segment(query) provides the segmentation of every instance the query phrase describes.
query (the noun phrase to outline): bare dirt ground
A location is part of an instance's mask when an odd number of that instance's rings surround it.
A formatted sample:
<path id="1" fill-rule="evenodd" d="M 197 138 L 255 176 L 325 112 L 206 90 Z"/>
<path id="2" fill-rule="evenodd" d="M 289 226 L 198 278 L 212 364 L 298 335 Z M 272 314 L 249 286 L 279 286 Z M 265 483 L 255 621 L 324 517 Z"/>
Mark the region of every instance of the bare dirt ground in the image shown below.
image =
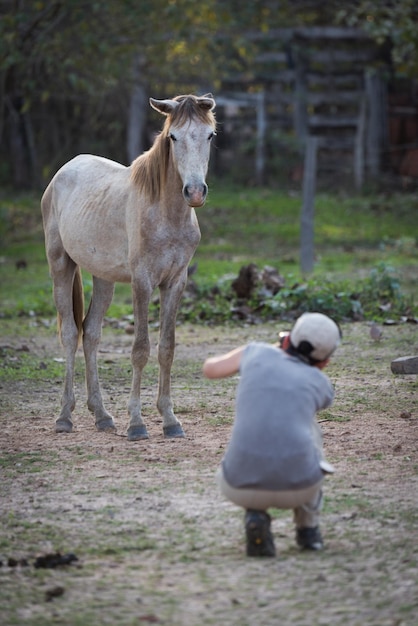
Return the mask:
<path id="1" fill-rule="evenodd" d="M 344 341 L 327 371 L 336 388 L 336 403 L 320 417 L 327 459 L 335 465 L 338 472 L 326 482 L 322 528 L 327 547 L 320 553 L 301 553 L 295 545 L 291 511 L 274 511 L 273 530 L 279 555 L 273 559 L 248 559 L 245 555 L 242 511 L 221 499 L 213 479 L 231 430 L 236 379 L 209 382 L 201 376 L 201 365 L 207 355 L 221 352 L 252 339 L 273 341 L 286 324 L 236 328 L 179 327 L 173 377 L 175 408 L 187 434 L 185 440 L 164 440 L 155 402 L 157 371 L 154 349 L 144 382 L 143 403 L 150 440 L 132 443 L 125 437 L 128 420 L 125 408 L 129 393 L 131 336 L 106 328 L 101 346 L 100 369 L 107 406 L 115 416 L 119 434 L 97 433 L 86 407 L 81 352 L 79 356 L 73 434 L 64 435 L 53 432 L 63 383 L 59 376 L 1 382 L 0 604 L 2 625 L 130 625 L 152 623 L 170 625 L 336 625 L 412 626 L 418 623 L 418 421 L 416 376 L 394 376 L 390 370 L 390 359 L 418 353 L 416 325 L 385 327 L 382 341 L 372 342 L 367 324 L 344 325 Z M 0 337 L 4 363 L 29 353 L 38 359 L 40 368 L 63 355 L 55 335 L 38 327 L 29 337 Z M 52 569 L 34 568 L 35 557 L 57 552 L 76 554 L 78 561 Z"/>

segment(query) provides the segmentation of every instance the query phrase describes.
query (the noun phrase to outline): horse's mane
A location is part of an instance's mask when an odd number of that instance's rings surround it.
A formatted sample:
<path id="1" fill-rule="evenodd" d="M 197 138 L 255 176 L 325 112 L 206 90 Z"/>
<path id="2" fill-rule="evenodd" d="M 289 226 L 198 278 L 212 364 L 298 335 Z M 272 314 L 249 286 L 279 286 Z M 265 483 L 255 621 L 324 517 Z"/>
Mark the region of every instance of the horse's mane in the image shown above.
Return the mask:
<path id="1" fill-rule="evenodd" d="M 131 179 L 133 183 L 139 190 L 147 195 L 151 204 L 160 198 L 160 190 L 165 184 L 170 152 L 170 143 L 168 140 L 168 135 L 164 125 L 163 129 L 157 136 L 151 148 L 136 158 L 131 165 Z"/>
<path id="2" fill-rule="evenodd" d="M 192 119 L 197 119 L 205 123 L 211 124 L 215 129 L 216 123 L 215 116 L 211 110 L 200 106 L 195 95 L 186 95 L 173 98 L 180 104 L 166 118 L 163 128 L 156 137 L 150 149 L 139 156 L 132 163 L 131 181 L 142 192 L 146 194 L 151 202 L 157 201 L 160 197 L 161 190 L 165 184 L 170 155 L 171 143 L 168 137 L 169 128 L 173 124 L 180 127 Z"/>

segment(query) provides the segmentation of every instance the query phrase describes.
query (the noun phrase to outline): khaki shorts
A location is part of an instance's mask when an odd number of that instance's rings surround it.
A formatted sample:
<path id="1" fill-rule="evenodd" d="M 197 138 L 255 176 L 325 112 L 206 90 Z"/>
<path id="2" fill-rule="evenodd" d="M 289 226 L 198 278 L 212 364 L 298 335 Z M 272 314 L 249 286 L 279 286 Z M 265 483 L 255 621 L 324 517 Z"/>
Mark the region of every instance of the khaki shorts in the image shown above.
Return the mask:
<path id="1" fill-rule="evenodd" d="M 313 502 L 317 502 L 320 496 L 323 479 L 314 485 L 307 488 L 292 490 L 278 491 L 242 488 L 235 488 L 229 485 L 226 480 L 223 473 L 222 466 L 217 471 L 216 477 L 218 485 L 222 494 L 229 500 L 235 504 L 246 509 L 265 510 L 269 508 L 288 509 L 293 509 Z"/>

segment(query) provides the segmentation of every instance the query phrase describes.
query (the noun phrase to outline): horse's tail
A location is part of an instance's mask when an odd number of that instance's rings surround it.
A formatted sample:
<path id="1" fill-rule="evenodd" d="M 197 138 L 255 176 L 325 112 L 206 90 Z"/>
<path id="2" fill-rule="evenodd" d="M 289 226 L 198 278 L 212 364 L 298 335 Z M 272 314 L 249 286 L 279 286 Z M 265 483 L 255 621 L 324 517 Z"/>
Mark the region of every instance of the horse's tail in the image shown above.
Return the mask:
<path id="1" fill-rule="evenodd" d="M 73 310 L 74 318 L 78 331 L 78 344 L 82 343 L 81 342 L 83 329 L 84 311 L 84 296 L 82 279 L 80 267 L 77 266 L 74 278 L 73 287 Z"/>
<path id="2" fill-rule="evenodd" d="M 80 345 L 83 331 L 84 309 L 84 295 L 81 271 L 78 265 L 76 269 L 73 282 L 72 298 L 73 304 L 73 313 L 74 319 L 78 332 L 78 345 Z M 61 338 L 61 330 L 62 320 L 59 314 L 57 316 L 57 326 L 59 335 Z"/>

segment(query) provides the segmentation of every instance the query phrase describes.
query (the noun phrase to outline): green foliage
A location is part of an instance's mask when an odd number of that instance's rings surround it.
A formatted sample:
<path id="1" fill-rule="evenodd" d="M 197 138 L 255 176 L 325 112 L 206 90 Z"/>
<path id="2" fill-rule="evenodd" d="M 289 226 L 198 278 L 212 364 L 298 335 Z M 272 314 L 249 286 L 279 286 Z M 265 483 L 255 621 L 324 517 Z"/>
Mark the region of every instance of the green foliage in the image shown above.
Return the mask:
<path id="1" fill-rule="evenodd" d="M 360 2 L 350 4 L 349 8 L 342 8 L 337 13 L 337 20 L 349 26 L 359 27 L 367 33 L 380 45 L 384 45 L 391 41 L 393 62 L 399 74 L 415 78 L 418 68 L 418 31 L 417 27 L 418 13 L 418 8 L 416 0 L 399 0 L 395 2 L 387 0 L 376 2 L 372 0 L 360 0 Z"/>
<path id="2" fill-rule="evenodd" d="M 186 298 L 180 309 L 179 319 L 191 322 L 216 324 L 242 320 L 252 323 L 263 320 L 292 319 L 307 311 L 317 311 L 328 315 L 339 321 L 377 320 L 381 321 L 412 316 L 416 310 L 412 298 L 404 295 L 401 290 L 399 280 L 393 268 L 381 263 L 371 270 L 366 278 L 354 282 L 348 280 L 338 281 L 321 278 L 312 278 L 301 283 L 297 282 L 283 288 L 275 295 L 267 294 L 261 282 L 247 300 L 238 298 L 232 288 L 232 280 L 222 282 L 211 288 L 207 287 L 197 288 L 193 300 Z"/>
<path id="3" fill-rule="evenodd" d="M 338 320 L 353 320 L 366 319 L 383 320 L 391 318 L 411 315 L 413 308 L 412 298 L 408 298 L 401 293 L 399 280 L 393 268 L 381 263 L 370 271 L 369 276 L 356 282 L 350 281 L 335 281 L 312 279 L 301 285 L 297 284 L 294 288 L 281 290 L 273 300 L 274 306 L 280 306 L 284 313 L 292 313 L 297 315 L 307 311 L 318 311 L 329 315 Z"/>
<path id="4" fill-rule="evenodd" d="M 216 0 L 207 1 L 196 10 L 194 0 L 178 0 L 168 3 L 163 0 L 121 1 L 117 0 L 52 2 L 22 0 L 18 3 L 6 0 L 0 9 L 0 76 L 2 87 L 2 102 L 8 102 L 0 111 L 0 125 L 6 127 L 3 165 L 0 169 L 1 180 L 14 182 L 17 187 L 25 186 L 41 187 L 63 163 L 79 152 L 95 152 L 122 161 L 126 160 L 125 130 L 132 84 L 139 84 L 134 68 L 136 62 L 140 67 L 140 81 L 148 95 L 148 85 L 152 85 L 154 97 L 164 97 L 195 90 L 201 81 L 203 66 L 205 78 L 212 85 L 222 67 L 215 42 L 220 19 L 226 19 L 225 11 L 218 12 Z M 7 143 L 16 147 L 12 151 Z"/>
<path id="5" fill-rule="evenodd" d="M 195 288 L 196 290 L 191 297 L 187 295 L 181 303 L 178 318 L 179 320 L 188 321 L 194 323 L 209 323 L 213 325 L 224 323 L 231 320 L 231 310 L 234 300 L 229 281 L 227 282 L 220 281 L 217 285 L 213 286 L 205 285 Z"/>

